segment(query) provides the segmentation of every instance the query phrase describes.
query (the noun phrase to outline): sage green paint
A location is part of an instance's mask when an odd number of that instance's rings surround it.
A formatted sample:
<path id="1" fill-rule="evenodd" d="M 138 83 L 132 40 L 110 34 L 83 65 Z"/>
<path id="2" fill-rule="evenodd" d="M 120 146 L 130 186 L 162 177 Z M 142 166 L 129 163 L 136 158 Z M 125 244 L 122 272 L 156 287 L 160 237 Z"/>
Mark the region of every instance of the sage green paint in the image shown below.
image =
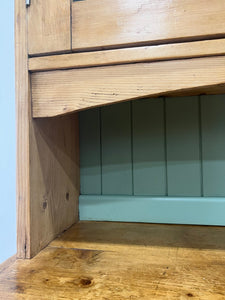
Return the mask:
<path id="1" fill-rule="evenodd" d="M 203 188 L 204 196 L 225 196 L 225 95 L 218 95 L 214 96 L 208 95 L 210 96 L 202 96 L 201 99 L 202 121 L 202 144 L 203 170 Z"/>
<path id="2" fill-rule="evenodd" d="M 162 99 L 146 99 L 133 102 L 132 110 L 133 112 L 133 164 L 134 186 L 134 195 L 147 195 L 162 196 L 166 195 L 166 171 L 165 148 L 164 115 L 164 100 Z"/>
<path id="3" fill-rule="evenodd" d="M 168 196 L 201 196 L 201 172 L 200 149 L 200 139 L 199 116 L 199 104 L 198 97 L 175 97 L 175 98 L 166 98 L 166 133 L 167 155 L 167 165 L 168 187 Z"/>
<path id="4" fill-rule="evenodd" d="M 79 206 L 80 220 L 110 221 L 129 222 L 163 223 L 180 224 L 216 225 L 225 226 L 225 199 L 216 197 L 212 198 L 190 197 L 158 197 L 124 196 L 113 195 L 109 196 L 103 195 L 81 195 L 80 198 L 80 206 Z"/>
<path id="5" fill-rule="evenodd" d="M 101 110 L 101 131 L 102 139 L 101 137 L 102 145 L 102 194 L 109 194 L 132 195 L 132 168 L 131 145 L 131 106 L 130 102 L 129 102 L 103 107 Z"/>
<path id="6" fill-rule="evenodd" d="M 170 223 L 215 225 L 224 225 L 225 191 L 225 95 L 215 96 L 187 97 L 148 99 L 113 105 L 80 113 L 81 190 L 80 203 L 80 216 L 82 220 L 97 220 Z"/>
<path id="7" fill-rule="evenodd" d="M 98 108 L 96 109 L 88 110 L 83 112 L 79 114 L 80 128 L 80 182 L 81 186 L 80 190 L 81 194 L 101 194 L 101 167 L 100 140 L 100 113 Z"/>

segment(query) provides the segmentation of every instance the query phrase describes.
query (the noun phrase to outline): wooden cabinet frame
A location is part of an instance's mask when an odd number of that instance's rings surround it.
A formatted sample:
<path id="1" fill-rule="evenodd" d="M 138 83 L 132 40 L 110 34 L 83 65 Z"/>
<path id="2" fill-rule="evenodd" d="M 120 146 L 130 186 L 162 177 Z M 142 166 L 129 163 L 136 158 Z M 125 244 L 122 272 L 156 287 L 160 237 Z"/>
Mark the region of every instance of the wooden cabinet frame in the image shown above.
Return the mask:
<path id="1" fill-rule="evenodd" d="M 17 0 L 15 3 L 15 26 L 16 66 L 16 98 L 17 132 L 17 256 L 20 258 L 29 258 L 33 256 L 37 253 L 45 246 L 58 234 L 73 224 L 78 218 L 78 209 L 77 209 L 79 190 L 79 165 L 78 128 L 78 115 L 69 116 L 58 119 L 43 119 L 33 120 L 32 115 L 31 101 L 30 78 L 28 70 L 27 32 L 25 0 Z M 63 183 L 64 189 L 60 188 Z M 64 197 L 63 206 L 61 201 Z M 57 199 L 60 200 L 57 205 Z"/>
<path id="2" fill-rule="evenodd" d="M 78 111 L 87 108 L 128 100 L 152 96 L 167 95 L 195 95 L 205 93 L 216 94 L 225 92 L 225 39 L 219 39 L 170 45 L 142 47 L 84 53 L 65 54 L 57 56 L 37 57 L 28 60 L 26 11 L 25 0 L 15 0 L 16 85 L 17 144 L 17 257 L 22 258 L 30 258 L 36 254 L 60 233 L 69 227 L 78 220 L 79 174 L 79 152 Z M 66 91 L 65 97 L 59 96 Z"/>

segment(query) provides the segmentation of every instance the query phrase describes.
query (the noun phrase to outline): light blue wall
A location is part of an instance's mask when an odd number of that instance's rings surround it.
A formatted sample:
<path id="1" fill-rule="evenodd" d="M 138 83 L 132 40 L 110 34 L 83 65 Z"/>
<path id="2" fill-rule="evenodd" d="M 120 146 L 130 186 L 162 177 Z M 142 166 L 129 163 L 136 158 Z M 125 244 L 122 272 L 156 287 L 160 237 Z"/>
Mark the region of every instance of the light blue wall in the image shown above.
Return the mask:
<path id="1" fill-rule="evenodd" d="M 16 163 L 16 146 L 15 123 L 15 109 L 14 64 L 14 0 L 8 0 L 6 1 L 1 1 L 0 18 L 0 37 L 1 41 L 0 48 L 0 105 L 1 109 L 0 118 L 0 263 L 16 253 L 16 191 L 15 183 Z"/>

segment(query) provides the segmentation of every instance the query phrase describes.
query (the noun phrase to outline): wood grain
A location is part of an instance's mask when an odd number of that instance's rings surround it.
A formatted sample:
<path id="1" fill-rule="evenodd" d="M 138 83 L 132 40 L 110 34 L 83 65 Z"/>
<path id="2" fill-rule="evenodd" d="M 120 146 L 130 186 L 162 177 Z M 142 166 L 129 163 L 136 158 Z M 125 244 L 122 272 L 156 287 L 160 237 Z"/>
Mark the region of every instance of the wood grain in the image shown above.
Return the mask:
<path id="1" fill-rule="evenodd" d="M 177 60 L 164 62 L 144 63 L 83 69 L 64 70 L 32 73 L 32 93 L 33 117 L 46 117 L 60 115 L 87 108 L 128 100 L 152 96 L 166 95 L 173 92 L 182 91 L 184 96 L 186 90 L 187 91 L 198 89 L 202 93 L 205 88 L 210 88 L 211 92 L 219 85 L 225 84 L 225 56 L 219 57 L 199 58 L 184 60 Z"/>
<path id="2" fill-rule="evenodd" d="M 148 224 L 90 223 L 79 223 L 31 260 L 19 260 L 6 270 L 0 274 L 0 299 L 66 299 L 93 300 L 98 299 L 102 300 L 109 299 L 117 300 L 134 299 L 176 299 L 221 300 L 225 298 L 224 260 L 225 256 L 224 233 L 224 228 L 214 227 L 153 225 Z"/>
<path id="3" fill-rule="evenodd" d="M 30 150 L 32 154 L 30 157 L 30 190 L 31 194 L 30 198 L 31 232 L 31 244 L 30 257 L 34 256 L 60 233 L 78 221 L 79 174 L 79 140 L 78 115 L 72 115 L 61 118 L 43 119 L 34 120 L 30 137 Z"/>
<path id="4" fill-rule="evenodd" d="M 111 50 L 107 50 L 88 52 L 68 54 L 39 57 L 33 57 L 29 59 L 29 71 L 40 71 L 75 68 L 98 66 L 122 64 L 129 63 L 168 60 L 178 59 L 199 57 L 221 55 L 225 55 L 225 39 L 216 39 L 214 40 L 209 40 L 181 43 L 152 46 L 137 47 Z"/>
<path id="5" fill-rule="evenodd" d="M 30 173 L 29 162 L 30 158 L 29 147 L 30 120 L 31 112 L 30 101 L 31 103 L 30 94 L 30 85 L 27 64 L 27 37 L 26 32 L 27 28 L 26 23 L 26 8 L 23 0 L 17 0 L 15 3 L 15 72 L 16 76 L 15 85 L 16 89 L 15 93 L 16 97 L 16 108 L 17 130 L 17 173 L 16 178 L 17 190 L 16 194 L 17 204 L 17 256 L 20 258 L 30 257 L 30 213 L 29 215 L 30 207 L 30 190 L 29 171 Z"/>
<path id="6" fill-rule="evenodd" d="M 209 37 L 225 36 L 225 2 L 221 0 L 212 1 L 208 0 L 194 1 L 196 0 L 163 0 L 153 1 L 143 0 L 131 1 L 89 0 L 84 1 L 75 1 L 72 5 L 72 46 L 73 50 L 102 48 L 151 43 L 158 43 L 172 41 L 197 39 Z"/>
<path id="7" fill-rule="evenodd" d="M 17 259 L 16 254 L 12 256 L 2 263 L 0 265 L 0 273 L 2 272 L 14 263 L 16 260 Z"/>
<path id="8" fill-rule="evenodd" d="M 154 224 L 146 224 L 111 222 L 95 222 L 84 221 L 76 224 L 52 242 L 49 246 L 54 247 L 73 248 L 82 249 L 95 249 L 101 251 L 128 251 L 129 246 L 134 250 L 140 248 L 156 247 L 169 248 L 190 248 L 190 250 L 198 249 L 219 250 L 225 250 L 225 242 L 224 235 L 225 227 L 207 226 L 176 225 Z"/>
<path id="9" fill-rule="evenodd" d="M 53 120 L 43 120 L 33 121 L 31 114 L 31 104 L 30 81 L 28 70 L 26 8 L 23 0 L 15 1 L 15 31 L 16 61 L 16 104 L 17 126 L 17 257 L 22 258 L 29 258 L 38 253 L 44 247 L 58 234 L 77 220 L 78 211 L 77 207 L 79 190 L 79 164 L 78 121 L 77 116 L 71 116 L 68 118 L 61 118 Z"/>
<path id="10" fill-rule="evenodd" d="M 52 52 L 63 52 L 71 50 L 70 13 L 70 0 L 62 0 L 58 1 L 52 0 L 32 0 L 32 4 L 28 8 L 28 49 L 28 53 L 31 55 Z"/>

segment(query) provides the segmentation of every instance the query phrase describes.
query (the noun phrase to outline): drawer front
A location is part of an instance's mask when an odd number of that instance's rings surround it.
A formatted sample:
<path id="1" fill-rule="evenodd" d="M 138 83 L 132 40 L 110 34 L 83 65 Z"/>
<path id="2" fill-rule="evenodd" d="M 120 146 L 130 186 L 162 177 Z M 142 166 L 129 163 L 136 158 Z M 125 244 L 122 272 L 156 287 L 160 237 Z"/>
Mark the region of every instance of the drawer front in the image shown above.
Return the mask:
<path id="1" fill-rule="evenodd" d="M 28 51 L 30 55 L 46 53 L 61 52 L 65 52 L 71 50 L 71 29 L 70 22 L 71 24 L 70 9 L 70 0 L 32 0 L 31 4 L 28 8 Z"/>
<path id="2" fill-rule="evenodd" d="M 131 1 L 133 0 L 113 0 L 84 0 L 82 1 L 74 1 L 72 5 L 72 46 L 74 50 L 89 48 L 114 47 L 152 43 L 157 43 L 173 41 L 199 39 L 213 37 L 225 36 L 225 0 L 217 0 L 213 1 L 209 0 L 142 0 Z"/>

